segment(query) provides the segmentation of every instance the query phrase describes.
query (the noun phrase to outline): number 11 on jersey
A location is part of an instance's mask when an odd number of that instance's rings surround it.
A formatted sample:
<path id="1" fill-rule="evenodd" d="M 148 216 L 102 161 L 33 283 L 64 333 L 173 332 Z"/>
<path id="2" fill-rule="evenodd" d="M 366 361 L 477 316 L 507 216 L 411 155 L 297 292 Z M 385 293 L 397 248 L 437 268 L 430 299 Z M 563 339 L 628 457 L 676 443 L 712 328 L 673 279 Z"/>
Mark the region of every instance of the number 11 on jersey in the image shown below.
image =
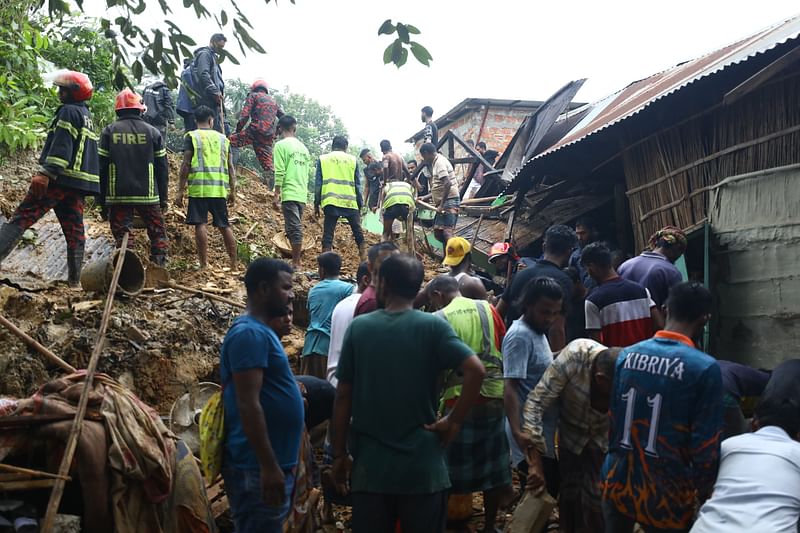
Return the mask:
<path id="1" fill-rule="evenodd" d="M 658 428 L 662 403 L 662 395 L 659 393 L 651 397 L 646 397 L 647 404 L 651 411 L 647 444 L 645 448 L 646 453 L 653 456 L 658 456 L 656 448 L 658 432 Z M 623 433 L 620 443 L 621 448 L 632 449 L 631 440 L 632 424 L 637 393 L 636 389 L 632 387 L 626 393 L 622 394 L 621 398 L 626 404 Z"/>

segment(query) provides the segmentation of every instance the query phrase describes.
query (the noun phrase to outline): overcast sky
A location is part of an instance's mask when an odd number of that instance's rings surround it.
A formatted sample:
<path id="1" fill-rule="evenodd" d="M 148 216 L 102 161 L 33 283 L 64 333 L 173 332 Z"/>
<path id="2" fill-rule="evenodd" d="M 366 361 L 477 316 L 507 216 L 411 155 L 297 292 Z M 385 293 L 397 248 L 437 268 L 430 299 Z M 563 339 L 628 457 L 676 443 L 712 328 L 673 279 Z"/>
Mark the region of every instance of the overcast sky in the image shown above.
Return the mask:
<path id="1" fill-rule="evenodd" d="M 228 48 L 242 60 L 242 66 L 223 64 L 224 78 L 239 77 L 247 82 L 260 76 L 276 87 L 288 86 L 329 106 L 345 121 L 353 143 L 363 139 L 376 146 L 382 138 L 389 138 L 402 153 L 410 147 L 401 143 L 422 127 L 418 112 L 423 105 L 433 106 L 437 117 L 466 98 L 497 98 L 543 100 L 571 79 L 588 78 L 575 100 L 594 101 L 638 79 L 706 53 L 799 13 L 798 3 L 787 0 L 748 1 L 674 0 L 669 2 L 615 1 L 536 2 L 521 0 L 392 0 L 297 0 L 295 6 L 285 0 L 267 5 L 258 0 L 239 1 L 257 31 L 253 32 L 268 54 L 242 57 L 235 42 L 229 39 Z M 418 38 L 434 57 L 431 67 L 420 66 L 412 57 L 402 69 L 382 63 L 382 52 L 392 40 L 376 34 L 379 26 L 387 18 L 416 25 L 423 32 Z M 185 31 L 203 45 L 218 30 L 213 21 L 200 23 L 175 0 L 173 8 Z M 147 12 L 158 13 L 156 2 Z M 210 8 L 218 0 L 206 0 Z"/>

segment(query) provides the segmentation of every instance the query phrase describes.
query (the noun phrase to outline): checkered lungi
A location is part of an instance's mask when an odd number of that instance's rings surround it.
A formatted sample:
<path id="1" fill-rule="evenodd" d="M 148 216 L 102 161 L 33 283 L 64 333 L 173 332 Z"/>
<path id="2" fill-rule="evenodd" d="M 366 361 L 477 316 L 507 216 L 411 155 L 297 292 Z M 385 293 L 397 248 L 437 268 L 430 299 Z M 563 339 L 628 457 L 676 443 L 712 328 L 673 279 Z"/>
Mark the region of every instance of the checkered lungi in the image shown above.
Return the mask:
<path id="1" fill-rule="evenodd" d="M 505 413 L 502 399 L 492 399 L 473 406 L 462 425 L 461 430 L 448 447 L 449 474 L 452 486 L 451 493 L 468 493 L 484 491 L 511 484 L 510 451 L 504 428 Z"/>
<path id="2" fill-rule="evenodd" d="M 575 455 L 564 447 L 559 450 L 560 483 L 559 494 L 559 507 L 560 525 L 563 531 L 567 533 L 586 531 L 604 531 L 604 523 L 601 504 L 601 484 L 600 475 L 605 453 L 598 447 L 592 443 L 588 443 L 580 455 Z"/>

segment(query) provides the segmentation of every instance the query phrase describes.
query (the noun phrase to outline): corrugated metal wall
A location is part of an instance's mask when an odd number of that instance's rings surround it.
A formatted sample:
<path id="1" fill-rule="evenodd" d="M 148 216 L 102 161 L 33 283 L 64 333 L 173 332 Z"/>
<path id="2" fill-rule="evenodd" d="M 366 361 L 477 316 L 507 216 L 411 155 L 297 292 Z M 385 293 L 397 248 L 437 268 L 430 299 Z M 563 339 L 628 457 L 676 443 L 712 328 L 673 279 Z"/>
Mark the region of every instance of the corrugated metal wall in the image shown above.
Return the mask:
<path id="1" fill-rule="evenodd" d="M 717 299 L 713 335 L 713 352 L 717 357 L 742 362 L 757 367 L 772 368 L 783 360 L 800 357 L 800 169 L 794 168 L 723 184 L 712 193 L 709 214 L 715 240 L 713 254 L 715 295 Z"/>

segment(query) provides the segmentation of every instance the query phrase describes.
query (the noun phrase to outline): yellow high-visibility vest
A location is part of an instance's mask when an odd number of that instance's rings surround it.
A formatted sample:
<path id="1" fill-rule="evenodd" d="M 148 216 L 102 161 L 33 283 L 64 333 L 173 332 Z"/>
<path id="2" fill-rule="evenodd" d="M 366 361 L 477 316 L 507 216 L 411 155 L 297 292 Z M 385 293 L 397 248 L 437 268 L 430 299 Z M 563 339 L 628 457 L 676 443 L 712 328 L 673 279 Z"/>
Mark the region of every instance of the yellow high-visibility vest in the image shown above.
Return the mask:
<path id="1" fill-rule="evenodd" d="M 413 186 L 407 182 L 403 181 L 393 181 L 385 183 L 384 187 L 384 194 L 383 209 L 387 209 L 395 205 L 400 204 L 406 205 L 412 209 L 415 207 L 414 190 Z"/>
<path id="2" fill-rule="evenodd" d="M 322 176 L 321 206 L 333 205 L 338 207 L 350 209 L 358 209 L 355 184 L 356 158 L 342 151 L 334 151 L 320 156 L 320 164 Z"/>
<path id="3" fill-rule="evenodd" d="M 193 153 L 188 178 L 188 196 L 192 198 L 225 198 L 228 193 L 229 184 L 228 163 L 228 155 L 230 147 L 230 141 L 222 134 L 212 129 L 199 129 L 188 132 L 193 144 Z"/>

